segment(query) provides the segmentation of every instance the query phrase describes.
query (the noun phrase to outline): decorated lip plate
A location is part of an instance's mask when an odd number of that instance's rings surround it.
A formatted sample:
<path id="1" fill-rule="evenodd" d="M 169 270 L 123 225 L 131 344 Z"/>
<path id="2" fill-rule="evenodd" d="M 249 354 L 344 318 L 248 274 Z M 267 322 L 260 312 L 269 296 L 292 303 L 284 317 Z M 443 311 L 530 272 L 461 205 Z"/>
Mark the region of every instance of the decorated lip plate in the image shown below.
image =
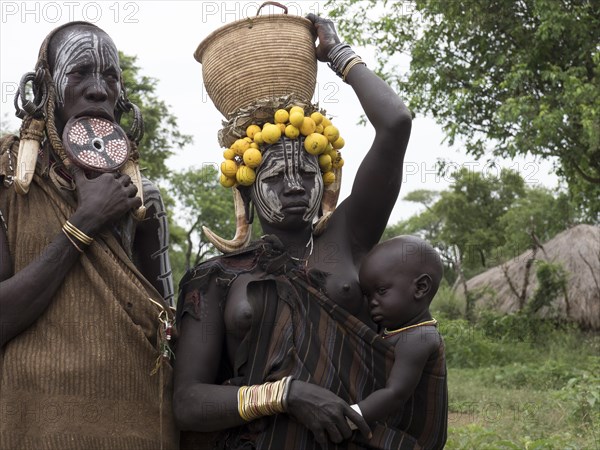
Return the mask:
<path id="1" fill-rule="evenodd" d="M 117 170 L 127 161 L 130 151 L 129 141 L 124 131 L 118 124 L 100 117 L 79 117 L 70 119 L 63 131 L 63 142 L 67 155 L 73 163 L 83 169 L 89 169 L 100 172 L 113 172 Z"/>

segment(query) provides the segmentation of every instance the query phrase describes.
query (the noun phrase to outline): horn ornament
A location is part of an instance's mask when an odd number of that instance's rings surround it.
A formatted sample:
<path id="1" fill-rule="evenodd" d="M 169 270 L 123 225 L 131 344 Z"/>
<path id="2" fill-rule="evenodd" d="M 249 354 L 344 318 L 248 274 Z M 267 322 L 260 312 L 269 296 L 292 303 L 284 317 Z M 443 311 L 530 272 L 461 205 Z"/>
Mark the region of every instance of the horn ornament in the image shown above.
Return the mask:
<path id="1" fill-rule="evenodd" d="M 131 179 L 131 180 L 137 188 L 137 195 L 142 201 L 142 205 L 138 209 L 133 212 L 135 218 L 140 221 L 144 219 L 146 213 L 146 209 L 144 205 L 144 201 L 142 181 L 141 175 L 138 163 L 133 161 L 129 159 L 120 170 L 122 174 L 128 175 Z"/>
<path id="2" fill-rule="evenodd" d="M 27 194 L 34 175 L 38 156 L 41 145 L 40 142 L 45 126 L 45 120 L 32 119 L 28 128 L 23 132 L 20 141 L 17 159 L 16 176 L 14 182 L 16 192 L 21 195 Z"/>
<path id="3" fill-rule="evenodd" d="M 236 232 L 234 238 L 230 240 L 224 239 L 205 226 L 202 227 L 203 231 L 207 238 L 217 249 L 223 253 L 230 253 L 245 248 L 251 240 L 251 224 L 246 221 L 246 209 L 245 204 L 237 188 L 232 188 L 234 200 L 236 219 Z"/>

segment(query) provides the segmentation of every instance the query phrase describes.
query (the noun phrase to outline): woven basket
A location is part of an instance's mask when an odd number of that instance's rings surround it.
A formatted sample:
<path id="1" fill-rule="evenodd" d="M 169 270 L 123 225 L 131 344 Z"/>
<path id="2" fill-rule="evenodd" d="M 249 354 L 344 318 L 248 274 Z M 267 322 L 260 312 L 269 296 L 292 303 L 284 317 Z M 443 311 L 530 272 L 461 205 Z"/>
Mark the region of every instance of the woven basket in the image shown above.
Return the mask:
<path id="1" fill-rule="evenodd" d="M 309 103 L 314 93 L 316 84 L 317 66 L 312 23 L 303 17 L 284 14 L 270 14 L 237 21 L 219 28 L 201 42 L 194 55 L 195 59 L 201 63 L 205 89 L 218 110 L 229 120 L 241 108 L 247 107 L 257 100 L 292 95 L 301 100 Z"/>

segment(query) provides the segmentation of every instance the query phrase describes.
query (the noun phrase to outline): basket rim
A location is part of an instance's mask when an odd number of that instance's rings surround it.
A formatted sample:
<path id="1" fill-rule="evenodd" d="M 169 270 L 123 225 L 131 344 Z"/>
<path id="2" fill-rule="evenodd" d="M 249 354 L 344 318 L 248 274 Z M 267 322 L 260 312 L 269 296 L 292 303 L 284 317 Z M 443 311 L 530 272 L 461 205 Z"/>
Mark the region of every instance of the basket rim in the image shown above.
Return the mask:
<path id="1" fill-rule="evenodd" d="M 256 22 L 262 22 L 268 20 L 278 20 L 282 19 L 300 23 L 312 30 L 312 22 L 308 19 L 302 16 L 283 14 L 268 14 L 268 15 L 249 17 L 232 22 L 229 23 L 213 31 L 201 41 L 194 53 L 194 58 L 200 63 L 202 63 L 202 58 L 205 51 L 211 42 L 222 35 L 230 31 L 230 29 L 245 23 L 249 23 L 252 24 Z"/>

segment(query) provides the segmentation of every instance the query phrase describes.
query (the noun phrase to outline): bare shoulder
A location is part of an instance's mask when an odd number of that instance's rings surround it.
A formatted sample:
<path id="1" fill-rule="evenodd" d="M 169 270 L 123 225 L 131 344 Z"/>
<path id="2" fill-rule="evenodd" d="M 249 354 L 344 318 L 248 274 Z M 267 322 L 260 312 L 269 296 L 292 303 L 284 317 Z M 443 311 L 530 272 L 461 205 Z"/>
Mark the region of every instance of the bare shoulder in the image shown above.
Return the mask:
<path id="1" fill-rule="evenodd" d="M 394 336 L 389 339 L 390 343 L 395 346 L 395 351 L 397 356 L 415 355 L 419 354 L 429 356 L 438 350 L 442 339 L 440 334 L 436 326 L 424 326 L 404 331 Z"/>

